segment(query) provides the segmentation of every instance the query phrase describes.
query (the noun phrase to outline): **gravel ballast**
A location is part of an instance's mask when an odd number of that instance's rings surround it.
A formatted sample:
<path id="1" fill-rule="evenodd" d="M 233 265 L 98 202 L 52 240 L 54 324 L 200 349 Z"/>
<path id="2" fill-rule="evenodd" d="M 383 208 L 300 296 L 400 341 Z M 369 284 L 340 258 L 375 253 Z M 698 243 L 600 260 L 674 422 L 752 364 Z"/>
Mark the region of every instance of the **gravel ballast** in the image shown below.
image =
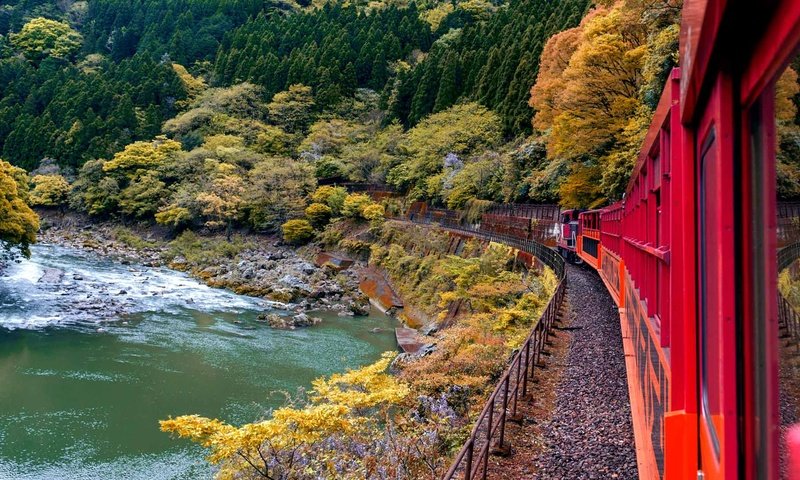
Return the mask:
<path id="1" fill-rule="evenodd" d="M 556 402 L 552 417 L 544 422 L 541 429 L 544 440 L 543 451 L 534 460 L 533 479 L 638 479 L 625 365 L 618 311 L 598 275 L 592 271 L 569 265 L 568 270 L 569 285 L 566 322 L 572 332 L 572 338 L 560 382 L 556 389 Z"/>

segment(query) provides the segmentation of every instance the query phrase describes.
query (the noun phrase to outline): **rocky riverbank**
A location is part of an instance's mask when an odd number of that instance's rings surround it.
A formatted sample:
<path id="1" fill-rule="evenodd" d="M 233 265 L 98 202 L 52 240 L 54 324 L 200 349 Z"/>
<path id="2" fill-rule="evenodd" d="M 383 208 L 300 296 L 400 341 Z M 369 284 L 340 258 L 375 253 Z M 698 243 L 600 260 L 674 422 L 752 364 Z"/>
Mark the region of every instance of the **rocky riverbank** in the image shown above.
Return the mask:
<path id="1" fill-rule="evenodd" d="M 98 223 L 80 215 L 45 212 L 38 212 L 43 220 L 38 242 L 91 251 L 126 264 L 139 264 L 150 267 L 167 266 L 173 269 L 183 271 L 213 287 L 229 289 L 239 294 L 262 298 L 284 305 L 293 314 L 269 319 L 268 323 L 276 328 L 290 328 L 313 325 L 304 312 L 316 310 L 338 311 L 340 316 L 368 315 L 370 309 L 369 298 L 359 291 L 359 272 L 365 266 L 357 262 L 345 271 L 316 265 L 292 248 L 285 246 L 275 237 L 252 234 L 239 236 L 235 243 L 228 243 L 224 237 L 213 235 L 205 236 L 193 235 L 189 238 L 168 239 L 167 232 L 156 227 L 129 229 L 112 222 Z"/>

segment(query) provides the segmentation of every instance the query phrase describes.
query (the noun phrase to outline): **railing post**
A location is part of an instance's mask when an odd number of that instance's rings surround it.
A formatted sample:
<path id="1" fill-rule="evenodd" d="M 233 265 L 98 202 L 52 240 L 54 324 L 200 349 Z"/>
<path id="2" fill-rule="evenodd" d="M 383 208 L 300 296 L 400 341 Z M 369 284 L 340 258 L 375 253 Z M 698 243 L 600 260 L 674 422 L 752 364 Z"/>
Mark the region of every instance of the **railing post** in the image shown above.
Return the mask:
<path id="1" fill-rule="evenodd" d="M 472 467 L 474 448 L 474 438 L 468 439 L 468 445 L 467 450 L 465 471 L 464 480 L 472 480 Z"/>
<path id="2" fill-rule="evenodd" d="M 494 409 L 496 398 L 492 397 L 490 401 L 492 402 L 491 408 L 489 408 L 487 418 L 487 431 L 486 435 L 487 437 L 484 445 L 482 449 L 483 460 L 482 473 L 481 480 L 486 480 L 487 476 L 488 466 L 489 453 L 491 441 Z"/>
<path id="3" fill-rule="evenodd" d="M 510 446 L 506 445 L 504 440 L 505 432 L 505 427 L 507 415 L 508 401 L 508 397 L 511 375 L 506 375 L 504 384 L 502 407 L 499 423 L 499 437 L 496 445 L 492 450 L 492 454 L 500 456 L 506 456 L 510 454 Z M 489 437 L 487 441 L 492 440 Z"/>

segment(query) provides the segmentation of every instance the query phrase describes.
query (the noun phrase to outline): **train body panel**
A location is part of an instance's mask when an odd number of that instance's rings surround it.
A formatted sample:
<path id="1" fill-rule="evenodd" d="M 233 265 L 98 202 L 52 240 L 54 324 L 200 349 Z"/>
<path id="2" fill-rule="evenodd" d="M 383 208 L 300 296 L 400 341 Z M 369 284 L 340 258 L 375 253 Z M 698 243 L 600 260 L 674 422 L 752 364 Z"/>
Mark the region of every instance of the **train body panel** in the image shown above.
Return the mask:
<path id="1" fill-rule="evenodd" d="M 619 309 L 640 479 L 771 480 L 779 478 L 778 358 L 777 249 L 800 251 L 800 204 L 776 204 L 775 115 L 775 81 L 800 42 L 800 0 L 767 0 L 760 2 L 713 0 L 685 0 L 682 18 L 680 67 L 671 72 L 644 141 L 623 201 L 593 211 L 564 210 L 548 232 L 558 232 L 552 243 L 563 257 L 595 268 Z M 506 206 L 484 215 L 480 227 L 483 231 L 532 240 L 535 223 L 516 206 Z M 791 480 L 800 480 L 800 472 L 791 472 Z"/>

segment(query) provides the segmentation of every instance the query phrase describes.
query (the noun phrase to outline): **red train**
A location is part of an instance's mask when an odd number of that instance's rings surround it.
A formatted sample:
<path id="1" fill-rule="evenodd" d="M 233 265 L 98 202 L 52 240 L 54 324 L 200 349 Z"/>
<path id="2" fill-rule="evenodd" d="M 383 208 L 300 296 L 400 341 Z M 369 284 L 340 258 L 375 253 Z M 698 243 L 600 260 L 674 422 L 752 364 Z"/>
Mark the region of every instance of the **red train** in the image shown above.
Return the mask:
<path id="1" fill-rule="evenodd" d="M 562 211 L 557 249 L 566 257 L 575 257 L 597 270 L 620 310 L 640 478 L 675 480 L 779 479 L 785 471 L 791 479 L 800 479 L 800 445 L 789 445 L 789 464 L 780 465 L 781 426 L 779 418 L 777 268 L 777 249 L 788 246 L 799 227 L 795 221 L 777 221 L 775 83 L 800 45 L 800 0 L 684 0 L 680 42 L 680 64 L 667 81 L 623 201 L 597 211 Z M 493 218 L 485 215 L 480 230 L 531 239 L 530 223 Z M 800 253 L 800 242 L 785 251 Z M 782 219 L 792 214 L 781 211 Z"/>
<path id="2" fill-rule="evenodd" d="M 600 210 L 563 213 L 562 247 L 597 270 L 620 309 L 640 476 L 644 479 L 779 479 L 778 330 L 776 253 L 779 245 L 776 204 L 774 83 L 800 43 L 800 1 L 762 1 L 686 0 L 683 12 L 680 66 L 668 80 L 623 201 Z M 791 222 L 780 225 L 782 245 L 793 227 Z M 791 478 L 800 478 L 800 471 L 784 466 Z"/>

